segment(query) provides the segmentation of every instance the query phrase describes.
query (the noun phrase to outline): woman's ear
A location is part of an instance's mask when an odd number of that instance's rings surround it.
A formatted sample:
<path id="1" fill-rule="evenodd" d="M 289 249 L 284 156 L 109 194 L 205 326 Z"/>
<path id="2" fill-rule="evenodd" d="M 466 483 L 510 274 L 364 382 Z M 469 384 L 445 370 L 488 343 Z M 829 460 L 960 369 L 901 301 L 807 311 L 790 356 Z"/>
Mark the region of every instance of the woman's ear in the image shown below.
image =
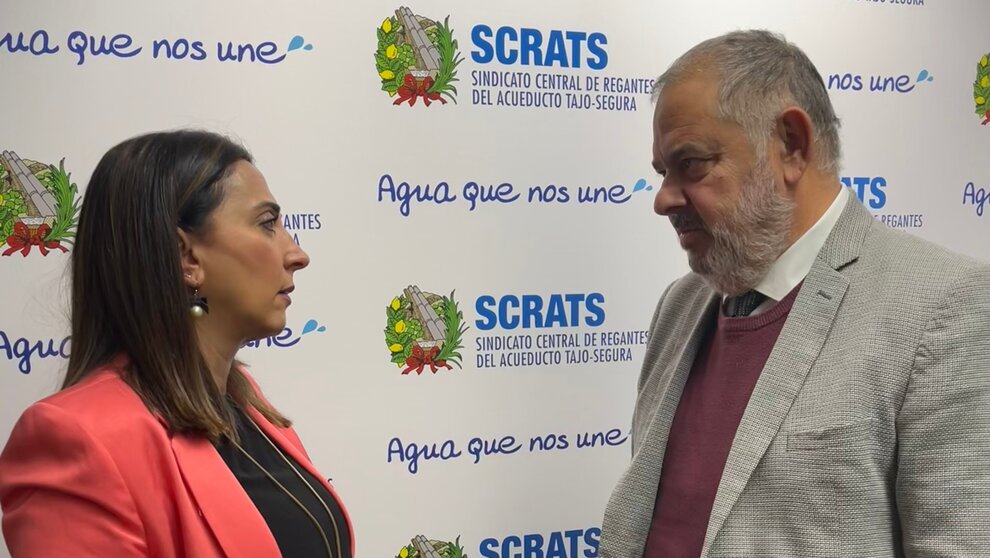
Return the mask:
<path id="1" fill-rule="evenodd" d="M 195 239 L 187 232 L 179 228 L 178 230 L 180 262 L 184 282 L 189 288 L 197 289 L 204 283 L 204 271 L 197 254 Z"/>

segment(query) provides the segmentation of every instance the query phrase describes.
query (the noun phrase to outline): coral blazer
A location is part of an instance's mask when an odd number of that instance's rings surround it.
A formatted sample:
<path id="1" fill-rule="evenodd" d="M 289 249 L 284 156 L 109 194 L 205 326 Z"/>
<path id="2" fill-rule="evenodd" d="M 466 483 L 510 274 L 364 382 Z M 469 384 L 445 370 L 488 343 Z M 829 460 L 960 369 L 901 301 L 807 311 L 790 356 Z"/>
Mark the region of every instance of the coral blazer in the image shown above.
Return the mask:
<path id="1" fill-rule="evenodd" d="M 170 435 L 164 422 L 148 408 L 112 367 L 96 372 L 78 384 L 31 405 L 19 419 L 0 458 L 0 502 L 4 538 L 13 558 L 105 557 L 206 558 L 214 557 L 275 558 L 282 556 L 265 521 L 209 440 L 201 436 L 182 434 Z M 247 412 L 273 442 L 319 480 L 325 479 L 313 466 L 294 430 L 274 426 L 252 408 Z M 333 488 L 324 481 L 325 486 L 344 509 Z M 353 526 L 344 510 L 351 536 L 353 556 Z"/>

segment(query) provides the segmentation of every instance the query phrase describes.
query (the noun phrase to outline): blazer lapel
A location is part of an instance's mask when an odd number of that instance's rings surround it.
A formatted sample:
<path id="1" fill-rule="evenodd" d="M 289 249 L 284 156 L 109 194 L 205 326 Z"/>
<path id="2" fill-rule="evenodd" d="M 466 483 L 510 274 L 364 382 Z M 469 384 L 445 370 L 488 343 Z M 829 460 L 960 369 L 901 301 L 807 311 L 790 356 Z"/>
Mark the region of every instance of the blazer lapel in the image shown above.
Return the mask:
<path id="1" fill-rule="evenodd" d="M 846 207 L 803 283 L 785 324 L 756 385 L 738 428 L 721 478 L 708 525 L 702 556 L 707 556 L 727 517 L 780 428 L 821 350 L 829 333 L 849 283 L 840 270 L 858 257 L 866 233 L 874 219 L 860 204 L 854 196 L 849 196 Z"/>
<path id="2" fill-rule="evenodd" d="M 353 527 L 349 515 L 343 505 L 342 501 L 331 484 L 316 469 L 308 457 L 303 453 L 302 449 L 286 437 L 282 431 L 270 423 L 254 407 L 249 407 L 247 411 L 249 416 L 261 429 L 286 455 L 292 459 L 319 481 L 331 494 L 340 508 L 347 523 L 347 527 L 352 545 L 352 556 L 354 547 Z"/>
<path id="3" fill-rule="evenodd" d="M 642 556 L 652 519 L 666 445 L 673 418 L 697 352 L 719 307 L 719 297 L 711 291 L 694 318 L 688 338 L 671 360 L 659 360 L 659 366 L 663 366 L 665 362 L 677 363 L 669 368 L 670 372 L 660 376 L 657 388 L 660 394 L 655 412 L 643 437 L 635 451 L 630 467 L 621 479 L 609 506 L 614 508 L 606 511 L 606 520 L 626 521 L 626 525 L 608 525 L 608 531 L 624 535 L 611 539 L 609 556 Z"/>
<path id="4" fill-rule="evenodd" d="M 172 437 L 173 452 L 187 488 L 205 520 L 225 554 L 232 557 L 281 558 L 280 551 L 264 519 L 211 443 L 204 437 L 178 434 Z"/>

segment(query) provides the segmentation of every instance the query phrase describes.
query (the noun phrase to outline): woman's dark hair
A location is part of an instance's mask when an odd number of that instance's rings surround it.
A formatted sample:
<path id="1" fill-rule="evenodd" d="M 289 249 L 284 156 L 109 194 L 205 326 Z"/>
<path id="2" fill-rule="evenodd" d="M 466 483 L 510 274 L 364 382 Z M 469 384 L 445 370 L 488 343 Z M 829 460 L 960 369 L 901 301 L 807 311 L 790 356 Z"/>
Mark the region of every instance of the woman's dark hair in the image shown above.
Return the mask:
<path id="1" fill-rule="evenodd" d="M 96 166 L 85 193 L 72 254 L 71 353 L 63 388 L 70 387 L 124 354 L 130 361 L 122 376 L 151 410 L 162 416 L 173 432 L 197 432 L 215 441 L 224 435 L 235 436 L 229 411 L 199 349 L 190 306 L 190 295 L 181 271 L 178 228 L 193 234 L 204 230 L 212 212 L 223 202 L 225 180 L 235 162 L 253 160 L 243 147 L 222 136 L 210 132 L 183 130 L 148 134 L 129 139 L 110 149 Z M 275 425 L 288 426 L 288 421 L 258 395 L 235 361 L 228 378 L 227 394 L 240 404 L 253 406 Z"/>

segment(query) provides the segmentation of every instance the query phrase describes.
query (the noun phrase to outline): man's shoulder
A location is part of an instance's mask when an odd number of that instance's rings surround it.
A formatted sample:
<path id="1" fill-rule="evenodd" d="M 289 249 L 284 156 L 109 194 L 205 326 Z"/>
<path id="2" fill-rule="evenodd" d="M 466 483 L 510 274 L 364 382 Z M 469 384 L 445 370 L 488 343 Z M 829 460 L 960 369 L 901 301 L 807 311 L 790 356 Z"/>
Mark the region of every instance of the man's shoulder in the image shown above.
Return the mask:
<path id="1" fill-rule="evenodd" d="M 877 223 L 866 237 L 859 260 L 866 274 L 885 275 L 887 284 L 892 287 L 902 285 L 908 288 L 941 287 L 947 289 L 968 277 L 990 275 L 990 264 L 958 253 L 936 243 L 902 231 Z"/>
<path id="2" fill-rule="evenodd" d="M 670 332 L 680 336 L 694 325 L 716 295 L 715 291 L 709 286 L 701 276 L 691 271 L 670 284 L 658 302 L 650 330 L 650 338 L 655 338 L 658 333 Z"/>

